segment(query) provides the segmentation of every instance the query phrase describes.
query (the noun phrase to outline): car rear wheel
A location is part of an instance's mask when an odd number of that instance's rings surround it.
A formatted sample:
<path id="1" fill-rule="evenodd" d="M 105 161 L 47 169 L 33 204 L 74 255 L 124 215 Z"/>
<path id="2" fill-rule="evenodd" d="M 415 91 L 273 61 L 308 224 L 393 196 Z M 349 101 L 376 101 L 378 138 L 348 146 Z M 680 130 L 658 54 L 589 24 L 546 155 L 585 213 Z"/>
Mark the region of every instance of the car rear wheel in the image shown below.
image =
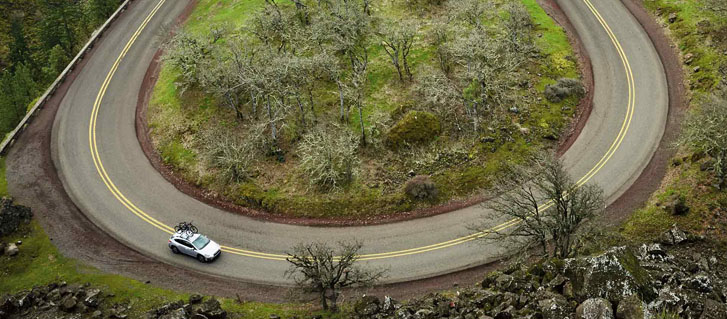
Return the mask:
<path id="1" fill-rule="evenodd" d="M 173 246 L 172 245 L 171 249 L 174 254 L 179 254 L 179 251 L 177 247 Z"/>
<path id="2" fill-rule="evenodd" d="M 197 260 L 201 262 L 206 262 L 206 258 L 205 257 L 201 255 L 197 255 Z"/>

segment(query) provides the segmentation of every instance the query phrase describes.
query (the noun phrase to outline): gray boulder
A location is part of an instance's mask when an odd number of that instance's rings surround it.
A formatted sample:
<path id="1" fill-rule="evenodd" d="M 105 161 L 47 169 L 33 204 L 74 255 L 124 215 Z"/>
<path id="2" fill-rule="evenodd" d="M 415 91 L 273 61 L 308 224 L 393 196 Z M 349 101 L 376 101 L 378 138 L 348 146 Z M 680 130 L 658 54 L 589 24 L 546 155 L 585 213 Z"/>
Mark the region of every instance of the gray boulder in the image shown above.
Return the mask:
<path id="1" fill-rule="evenodd" d="M 631 295 L 621 300 L 618 305 L 616 312 L 616 319 L 642 319 L 646 318 L 647 314 L 646 307 L 645 303 L 640 299 L 638 295 Z"/>
<path id="2" fill-rule="evenodd" d="M 183 308 L 179 308 L 171 311 L 159 317 L 161 319 L 187 319 L 188 317 L 187 313 L 186 312 Z"/>
<path id="3" fill-rule="evenodd" d="M 89 307 L 95 308 L 99 306 L 101 295 L 101 291 L 98 289 L 90 289 L 86 292 L 86 296 L 84 300 L 84 304 Z"/>
<path id="4" fill-rule="evenodd" d="M 19 250 L 16 244 L 12 243 L 11 243 L 5 247 L 4 252 L 6 255 L 10 256 L 14 256 L 18 254 L 19 252 Z"/>
<path id="5" fill-rule="evenodd" d="M 32 216 L 30 208 L 23 206 L 13 204 L 13 200 L 8 198 L 2 198 L 0 201 L 0 237 L 11 233 L 15 231 L 21 223 L 28 223 Z"/>
<path id="6" fill-rule="evenodd" d="M 72 312 L 78 303 L 78 301 L 75 297 L 71 296 L 68 296 L 62 300 L 61 305 L 60 305 L 62 310 L 68 312 Z"/>
<path id="7" fill-rule="evenodd" d="M 683 231 L 679 229 L 676 225 L 673 225 L 671 229 L 664 232 L 661 236 L 660 240 L 662 244 L 669 245 L 675 245 L 679 244 L 688 240 L 687 234 Z"/>
<path id="8" fill-rule="evenodd" d="M 537 304 L 538 308 L 542 315 L 543 319 L 565 319 L 569 318 L 572 319 L 571 312 L 572 314 L 572 309 L 569 305 L 565 297 L 555 294 L 548 294 L 549 298 L 539 300 Z"/>
<path id="9" fill-rule="evenodd" d="M 641 266 L 638 260 L 631 250 L 625 247 L 614 247 L 600 255 L 590 257 L 569 259 L 565 260 L 564 275 L 572 282 L 574 296 L 579 301 L 597 297 L 604 298 L 613 303 L 618 303 L 621 299 L 634 294 L 653 294 L 650 285 L 651 280 L 649 274 Z"/>
<path id="10" fill-rule="evenodd" d="M 614 319 L 612 304 L 608 300 L 601 298 L 592 298 L 586 300 L 582 303 L 576 308 L 576 318 L 581 319 Z"/>
<path id="11" fill-rule="evenodd" d="M 367 295 L 358 300 L 354 306 L 354 312 L 360 317 L 369 317 L 374 315 L 378 313 L 381 309 L 381 301 L 375 296 Z"/>

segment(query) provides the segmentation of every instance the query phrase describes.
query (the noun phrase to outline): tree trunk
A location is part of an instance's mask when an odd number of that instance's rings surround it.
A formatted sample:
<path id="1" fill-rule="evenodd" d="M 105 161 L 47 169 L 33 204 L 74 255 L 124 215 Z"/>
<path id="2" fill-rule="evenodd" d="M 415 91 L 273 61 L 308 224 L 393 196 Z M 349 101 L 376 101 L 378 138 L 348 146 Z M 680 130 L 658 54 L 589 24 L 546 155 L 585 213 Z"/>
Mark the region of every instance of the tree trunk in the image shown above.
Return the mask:
<path id="1" fill-rule="evenodd" d="M 275 123 L 274 121 L 269 99 L 269 96 L 266 96 L 266 106 L 271 128 L 271 135 L 274 143 L 276 143 L 277 139 L 276 134 L 276 128 Z"/>
<path id="2" fill-rule="evenodd" d="M 340 106 L 340 120 L 341 122 L 345 122 L 346 118 L 345 119 L 344 104 L 344 95 L 342 86 L 340 82 L 341 81 L 337 81 L 338 88 L 339 92 Z"/>
<path id="3" fill-rule="evenodd" d="M 301 121 L 304 129 L 305 127 L 306 129 L 305 111 L 305 110 L 301 102 L 299 95 L 296 95 L 297 104 L 298 104 L 300 112 L 301 112 Z"/>
<path id="4" fill-rule="evenodd" d="M 312 92 L 312 91 L 309 87 L 308 90 L 307 88 L 308 92 L 310 106 L 310 110 L 312 115 L 313 124 L 317 123 L 317 120 L 315 112 L 314 103 Z"/>
<path id="5" fill-rule="evenodd" d="M 362 143 L 365 147 L 366 143 L 366 136 L 365 131 L 363 118 L 362 111 L 362 103 L 360 100 L 357 104 L 359 113 L 360 122 L 362 139 Z"/>
<path id="6" fill-rule="evenodd" d="M 323 310 L 328 310 L 329 308 L 327 301 L 326 290 L 321 288 L 320 295 L 321 306 Z"/>
<path id="7" fill-rule="evenodd" d="M 258 119 L 257 108 L 257 100 L 255 95 L 251 92 L 250 95 L 251 95 L 252 107 L 253 116 L 256 120 Z"/>

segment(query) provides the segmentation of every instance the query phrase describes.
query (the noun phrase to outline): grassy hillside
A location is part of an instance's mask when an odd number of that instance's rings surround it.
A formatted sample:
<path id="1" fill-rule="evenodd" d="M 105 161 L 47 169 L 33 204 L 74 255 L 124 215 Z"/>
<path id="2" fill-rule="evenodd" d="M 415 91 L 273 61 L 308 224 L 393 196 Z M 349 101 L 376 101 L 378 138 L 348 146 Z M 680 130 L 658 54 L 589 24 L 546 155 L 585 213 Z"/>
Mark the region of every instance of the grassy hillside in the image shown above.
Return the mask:
<path id="1" fill-rule="evenodd" d="M 638 210 L 623 226 L 622 233 L 629 238 L 639 240 L 652 239 L 674 224 L 696 233 L 711 235 L 723 240 L 727 239 L 727 192 L 713 185 L 717 183 L 713 170 L 709 165 L 711 159 L 705 155 L 682 146 L 673 159 L 660 188 L 652 197 L 645 208 Z M 727 14 L 718 12 L 705 1 L 654 0 L 644 1 L 644 5 L 666 26 L 682 54 L 685 76 L 690 95 L 690 115 L 701 113 L 700 105 L 712 94 L 720 94 L 721 87 L 727 82 L 727 38 Z M 675 215 L 668 211 L 672 202 L 681 197 L 689 209 L 689 213 L 682 215 Z"/>
<path id="2" fill-rule="evenodd" d="M 389 0 L 374 3 L 373 14 L 376 21 L 415 21 L 419 27 L 409 58 L 414 77 L 412 81 L 401 82 L 378 38 L 372 37 L 368 52 L 369 62 L 361 121 L 355 107 L 350 105 L 350 117 L 343 125 L 352 136 L 360 135 L 362 121 L 369 141 L 357 148 L 353 179 L 341 187 L 323 190 L 311 185 L 310 178 L 301 167 L 304 156 L 300 151 L 300 141 L 316 128 L 307 127 L 288 116 L 279 129 L 278 150 L 255 157 L 246 177 L 230 181 L 212 161 L 204 149 L 210 144 L 204 136 L 213 129 L 244 137 L 253 130 L 250 122 L 235 120 L 235 114 L 216 97 L 191 88 L 182 89 L 180 69 L 164 63 L 149 106 L 148 119 L 153 141 L 163 160 L 189 182 L 212 191 L 237 204 L 283 214 L 308 217 L 367 216 L 418 209 L 469 197 L 486 189 L 505 165 L 521 161 L 540 149 L 552 147 L 575 113 L 578 100 L 575 96 L 556 103 L 547 101 L 542 94 L 545 87 L 564 77 L 579 78 L 576 59 L 565 34 L 534 0 L 521 0 L 534 25 L 530 33 L 536 50 L 518 70 L 518 82 L 508 86 L 507 93 L 512 101 L 499 106 L 506 111 L 479 124 L 478 131 L 465 137 L 455 126 L 472 126 L 468 123 L 441 118 L 442 132 L 423 144 L 398 148 L 386 147 L 390 129 L 410 111 L 430 111 L 421 100 L 422 77 L 438 68 L 437 54 L 432 35 L 446 14 L 446 5 L 425 5 L 414 10 L 405 1 Z M 229 30 L 246 30 L 257 12 L 264 6 L 264 1 L 203 1 L 199 2 L 184 28 L 185 33 L 200 36 L 208 35 L 211 25 L 223 26 Z M 318 126 L 332 133 L 331 126 L 338 126 L 338 97 L 335 83 L 322 83 L 312 92 L 317 104 L 314 113 Z M 402 190 L 410 178 L 410 174 L 429 175 L 438 189 L 438 197 L 424 201 L 411 199 Z M 506 1 L 492 1 L 497 14 L 484 18 L 483 23 L 493 38 L 499 37 L 500 24 L 507 20 Z M 463 66 L 455 66 L 454 76 L 463 72 Z"/>

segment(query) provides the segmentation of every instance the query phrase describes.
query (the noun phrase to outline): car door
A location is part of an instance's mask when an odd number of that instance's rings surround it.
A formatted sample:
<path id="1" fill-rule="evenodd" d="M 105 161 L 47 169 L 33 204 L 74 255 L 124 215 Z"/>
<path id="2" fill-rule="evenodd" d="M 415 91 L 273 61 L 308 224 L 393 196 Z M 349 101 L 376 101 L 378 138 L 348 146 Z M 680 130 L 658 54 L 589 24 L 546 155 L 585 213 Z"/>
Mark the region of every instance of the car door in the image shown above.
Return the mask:
<path id="1" fill-rule="evenodd" d="M 181 239 L 175 239 L 175 241 L 180 244 L 178 246 L 181 252 L 187 255 L 195 257 L 197 255 L 192 245 L 192 244 L 185 240 Z"/>

